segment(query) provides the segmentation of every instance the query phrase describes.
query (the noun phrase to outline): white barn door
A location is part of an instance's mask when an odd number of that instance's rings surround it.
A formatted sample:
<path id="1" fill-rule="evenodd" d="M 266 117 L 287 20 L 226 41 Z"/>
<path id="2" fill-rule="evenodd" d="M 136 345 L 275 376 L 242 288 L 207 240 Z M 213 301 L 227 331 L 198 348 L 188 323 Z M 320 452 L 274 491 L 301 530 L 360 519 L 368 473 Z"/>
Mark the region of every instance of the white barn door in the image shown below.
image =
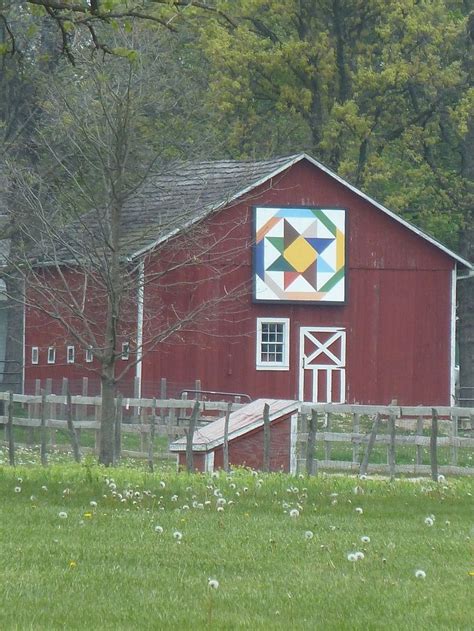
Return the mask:
<path id="1" fill-rule="evenodd" d="M 322 403 L 345 403 L 346 375 L 345 371 L 346 363 L 346 330 L 340 327 L 300 327 L 300 361 L 299 394 L 300 400 Z"/>

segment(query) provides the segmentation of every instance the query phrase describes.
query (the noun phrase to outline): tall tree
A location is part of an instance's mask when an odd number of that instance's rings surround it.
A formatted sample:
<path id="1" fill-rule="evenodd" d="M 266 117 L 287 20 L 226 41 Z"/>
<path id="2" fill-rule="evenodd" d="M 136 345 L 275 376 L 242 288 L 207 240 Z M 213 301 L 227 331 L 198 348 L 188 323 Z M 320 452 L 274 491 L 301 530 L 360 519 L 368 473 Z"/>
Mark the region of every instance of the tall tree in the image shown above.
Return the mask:
<path id="1" fill-rule="evenodd" d="M 43 98 L 44 121 L 35 129 L 35 137 L 44 152 L 41 168 L 34 173 L 11 163 L 10 176 L 16 183 L 16 204 L 29 219 L 21 224 L 25 248 L 10 260 L 3 274 L 21 274 L 27 288 L 24 300 L 33 322 L 36 314 L 46 315 L 58 341 L 75 345 L 94 356 L 101 383 L 102 401 L 100 436 L 100 462 L 106 465 L 114 463 L 114 427 L 116 386 L 128 371 L 158 343 L 190 326 L 196 328 L 204 317 L 210 318 L 218 303 L 235 297 L 199 298 L 196 291 L 193 300 L 167 306 L 165 298 L 160 296 L 152 314 L 153 328 L 144 322 L 145 335 L 137 330 L 137 305 L 146 285 L 155 284 L 158 291 L 172 296 L 182 282 L 180 271 L 200 264 L 206 280 L 223 275 L 218 263 L 229 254 L 232 239 L 226 239 L 235 226 L 230 225 L 221 236 L 222 248 L 217 247 L 215 256 L 209 248 L 220 245 L 206 236 L 201 225 L 190 221 L 200 208 L 200 197 L 170 215 L 160 213 L 160 208 L 147 209 L 133 222 L 129 214 L 153 189 L 155 178 L 168 173 L 170 158 L 182 157 L 187 144 L 182 137 L 165 132 L 165 122 L 179 117 L 183 128 L 187 129 L 181 106 L 187 92 L 183 82 L 187 78 L 174 73 L 168 74 L 169 60 L 166 49 L 160 54 L 151 46 L 142 55 L 80 61 L 76 53 L 76 67 L 65 66 Z M 144 276 L 143 259 L 132 260 L 130 256 L 142 243 L 161 239 L 163 243 L 155 246 L 154 253 L 162 252 L 158 268 Z M 120 365 L 123 339 L 130 339 L 132 359 L 124 370 Z M 174 244 L 167 238 L 172 231 L 192 223 L 185 233 L 187 241 Z M 145 34 L 124 34 L 128 50 L 134 50 L 135 37 L 142 40 Z M 152 131 L 158 126 L 165 135 L 165 149 Z M 200 283 L 196 277 L 193 288 Z"/>

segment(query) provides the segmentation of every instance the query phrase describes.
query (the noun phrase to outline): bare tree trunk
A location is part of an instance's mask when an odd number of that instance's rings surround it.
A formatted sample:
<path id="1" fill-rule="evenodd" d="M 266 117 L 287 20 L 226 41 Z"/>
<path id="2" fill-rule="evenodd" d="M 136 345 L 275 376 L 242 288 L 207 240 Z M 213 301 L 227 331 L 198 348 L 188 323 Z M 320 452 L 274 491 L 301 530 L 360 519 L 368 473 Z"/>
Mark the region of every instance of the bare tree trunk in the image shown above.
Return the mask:
<path id="1" fill-rule="evenodd" d="M 100 439 L 99 462 L 106 466 L 114 465 L 115 455 L 114 451 L 115 441 L 115 394 L 114 365 L 104 368 L 101 378 L 102 392 L 101 422 L 100 429 Z"/>
<path id="2" fill-rule="evenodd" d="M 23 386 L 23 326 L 24 314 L 23 299 L 24 285 L 23 280 L 16 275 L 8 275 L 5 279 L 7 300 L 5 306 L 7 313 L 7 333 L 6 338 L 4 363 L 0 365 L 0 372 L 3 372 L 3 390 L 9 390 L 16 393 L 21 393 Z"/>

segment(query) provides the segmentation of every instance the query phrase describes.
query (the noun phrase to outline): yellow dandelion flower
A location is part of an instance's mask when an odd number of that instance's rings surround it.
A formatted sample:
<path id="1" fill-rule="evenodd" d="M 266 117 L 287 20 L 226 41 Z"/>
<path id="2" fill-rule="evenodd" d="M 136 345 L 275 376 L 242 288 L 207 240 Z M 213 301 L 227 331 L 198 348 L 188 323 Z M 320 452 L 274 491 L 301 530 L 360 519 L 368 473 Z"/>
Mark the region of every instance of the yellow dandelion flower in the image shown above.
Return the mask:
<path id="1" fill-rule="evenodd" d="M 74 560 L 70 560 L 69 564 L 69 568 L 71 569 L 75 569 L 77 566 L 77 562 Z"/>
<path id="2" fill-rule="evenodd" d="M 91 519 L 93 515 L 92 512 L 85 512 L 84 514 L 84 518 Z"/>

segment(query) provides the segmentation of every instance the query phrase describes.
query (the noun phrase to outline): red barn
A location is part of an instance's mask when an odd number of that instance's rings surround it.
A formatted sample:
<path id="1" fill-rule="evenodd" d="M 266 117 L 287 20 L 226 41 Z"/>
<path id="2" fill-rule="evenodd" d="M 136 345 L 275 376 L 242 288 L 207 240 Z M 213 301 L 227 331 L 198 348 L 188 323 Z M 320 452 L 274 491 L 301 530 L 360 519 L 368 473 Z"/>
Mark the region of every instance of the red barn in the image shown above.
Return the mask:
<path id="1" fill-rule="evenodd" d="M 270 438 L 270 470 L 296 473 L 296 426 L 299 403 L 294 401 L 258 399 L 229 415 L 228 444 L 229 464 L 233 466 L 244 466 L 261 470 L 264 462 L 264 443 L 263 414 L 265 402 L 269 404 Z M 198 471 L 207 473 L 224 467 L 223 447 L 225 418 L 221 418 L 196 431 L 193 437 L 193 466 Z M 170 451 L 177 453 L 178 466 L 184 468 L 186 464 L 186 438 L 181 438 L 170 445 Z"/>
<path id="2" fill-rule="evenodd" d="M 305 154 L 259 162 L 227 161 L 183 164 L 171 174 L 155 178 L 125 207 L 122 230 L 139 289 L 135 309 L 119 342 L 125 350 L 119 368 L 136 359 L 119 388 L 130 395 L 134 377 L 139 379 L 143 396 L 158 396 L 161 378 L 188 389 L 199 378 L 203 390 L 247 394 L 252 398 L 265 397 L 311 401 L 386 404 L 395 398 L 400 405 L 450 404 L 454 395 L 456 267 L 473 268 L 466 261 Z M 86 348 L 81 348 L 41 314 L 29 308 L 26 315 L 25 356 L 25 389 L 32 390 L 35 379 L 69 377 L 73 383 L 97 369 Z M 174 317 L 178 322 L 161 341 L 155 332 Z M 180 261 L 196 248 L 195 264 L 180 265 Z M 162 232 L 163 218 L 176 217 L 175 225 Z M 200 233 L 190 234 L 190 226 L 199 227 Z M 183 207 L 193 211 L 184 220 Z"/>

